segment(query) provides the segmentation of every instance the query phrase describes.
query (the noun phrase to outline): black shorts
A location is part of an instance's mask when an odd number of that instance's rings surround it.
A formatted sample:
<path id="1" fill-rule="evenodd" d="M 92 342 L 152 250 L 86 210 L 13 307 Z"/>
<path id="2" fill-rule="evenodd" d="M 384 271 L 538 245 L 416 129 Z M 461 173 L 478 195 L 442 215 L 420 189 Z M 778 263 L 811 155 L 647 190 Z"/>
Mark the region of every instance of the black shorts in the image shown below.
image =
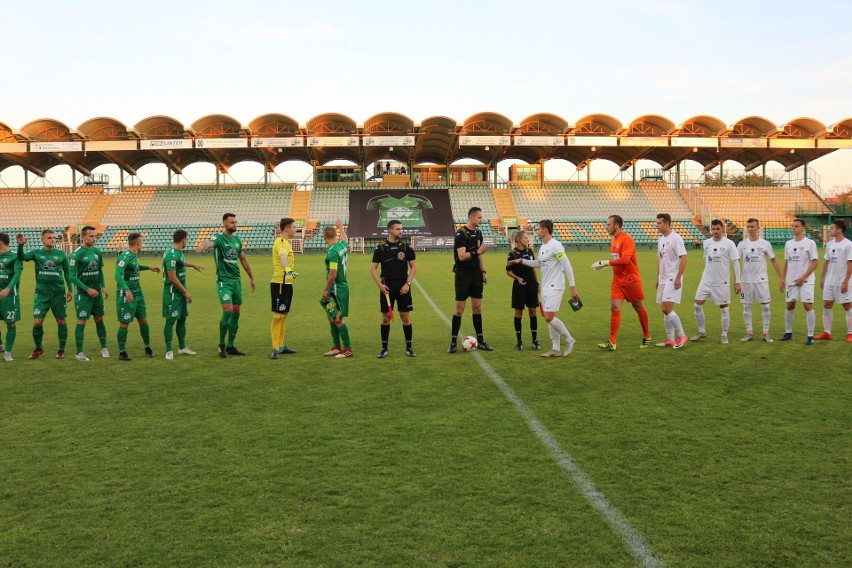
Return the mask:
<path id="1" fill-rule="evenodd" d="M 529 282 L 525 285 L 521 285 L 515 280 L 512 289 L 512 294 L 511 305 L 514 310 L 522 310 L 525 308 L 535 308 L 539 306 L 538 293 L 538 282 Z"/>
<path id="2" fill-rule="evenodd" d="M 271 297 L 271 309 L 273 313 L 287 314 L 290 310 L 293 294 L 293 288 L 292 284 L 285 284 L 272 282 L 270 283 Z"/>
<path id="3" fill-rule="evenodd" d="M 460 270 L 455 272 L 455 287 L 456 301 L 465 301 L 469 298 L 482 299 L 484 287 L 481 273 L 477 270 Z"/>
<path id="4" fill-rule="evenodd" d="M 385 282 L 389 289 L 389 294 L 391 306 L 396 305 L 398 312 L 408 312 L 413 311 L 413 304 L 410 287 L 408 293 L 404 294 L 399 293 L 401 289 L 405 284 L 406 280 L 397 280 L 393 281 Z M 388 308 L 387 300 L 384 293 L 380 293 L 380 309 L 381 313 L 388 313 Z"/>

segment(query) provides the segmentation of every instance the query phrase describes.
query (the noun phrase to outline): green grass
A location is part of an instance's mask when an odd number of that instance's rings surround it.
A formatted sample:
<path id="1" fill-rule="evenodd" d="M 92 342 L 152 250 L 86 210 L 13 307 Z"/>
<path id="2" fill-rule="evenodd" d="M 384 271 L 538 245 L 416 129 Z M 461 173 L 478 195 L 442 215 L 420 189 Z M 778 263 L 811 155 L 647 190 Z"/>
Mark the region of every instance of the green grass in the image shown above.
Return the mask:
<path id="1" fill-rule="evenodd" d="M 87 330 L 88 363 L 54 360 L 55 325 L 48 319 L 43 359 L 30 363 L 30 316 L 21 321 L 13 363 L 0 364 L 0 566 L 634 566 L 633 558 L 469 354 L 446 355 L 449 330 L 415 287 L 414 331 L 417 359 L 406 359 L 399 321 L 391 329 L 391 358 L 375 360 L 379 345 L 378 295 L 369 274 L 369 255 L 351 256 L 353 359 L 323 359 L 331 338 L 317 299 L 325 278 L 321 256 L 298 256 L 295 304 L 288 321 L 287 344 L 299 354 L 270 361 L 268 278 L 271 264 L 266 256 L 249 257 L 258 278 L 258 292 L 247 295 L 237 345 L 250 355 L 221 361 L 216 355 L 219 314 L 210 257 L 203 257 L 208 270 L 187 275 L 193 295 L 188 340 L 199 356 L 163 360 L 160 275 L 142 273 L 157 359 L 144 359 L 137 324 L 130 326 L 130 364 L 117 361 L 115 308 L 111 297 L 106 315 L 113 359 L 101 360 L 92 323 Z M 579 342 L 571 359 L 542 360 L 533 351 L 514 352 L 508 278 L 501 274 L 503 253 L 489 254 L 484 317 L 486 339 L 497 351 L 483 355 L 668 566 L 850 566 L 850 345 L 838 340 L 844 318 L 835 315 L 835 341 L 804 347 L 804 312 L 798 310 L 793 343 L 739 343 L 743 328 L 739 301 L 732 306 L 732 345 L 719 345 L 719 310 L 706 305 L 710 339 L 679 351 L 637 348 L 642 334 L 632 309 L 624 312 L 618 352 L 604 353 L 594 346 L 608 336 L 610 273 L 587 268 L 601 252 L 570 253 L 585 308 L 574 315 L 566 306 L 562 317 Z M 420 255 L 418 281 L 448 316 L 453 306 L 451 256 L 444 254 Z M 662 318 L 653 298 L 655 256 L 644 251 L 640 256 L 654 339 L 663 336 Z M 689 333 L 696 329 L 690 304 L 704 263 L 691 252 L 684 301 L 678 310 Z M 779 292 L 773 304 L 773 334 L 783 332 L 783 303 Z M 25 315 L 32 302 L 32 266 L 27 266 L 22 288 Z M 472 332 L 468 312 L 461 332 Z"/>

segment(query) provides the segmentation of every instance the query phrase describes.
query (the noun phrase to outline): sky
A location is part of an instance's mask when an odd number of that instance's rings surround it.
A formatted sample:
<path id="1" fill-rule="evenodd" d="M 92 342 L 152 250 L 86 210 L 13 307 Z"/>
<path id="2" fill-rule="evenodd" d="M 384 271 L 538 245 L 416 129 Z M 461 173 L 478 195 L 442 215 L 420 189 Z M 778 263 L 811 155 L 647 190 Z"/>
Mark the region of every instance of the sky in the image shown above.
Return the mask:
<path id="1" fill-rule="evenodd" d="M 228 114 L 244 124 L 265 113 L 283 113 L 303 123 L 323 112 L 339 112 L 360 123 L 379 112 L 399 112 L 418 122 L 435 115 L 449 116 L 459 122 L 480 111 L 499 112 L 517 123 L 533 113 L 550 112 L 573 122 L 591 113 L 606 113 L 626 123 L 646 114 L 660 114 L 677 123 L 696 115 L 710 114 L 729 124 L 756 114 L 780 125 L 804 115 L 829 125 L 852 116 L 852 1 L 776 1 L 598 0 L 591 2 L 524 0 L 400 2 L 338 0 L 310 2 L 264 1 L 42 1 L 34 0 L 4 5 L 4 55 L 0 69 L 0 120 L 15 130 L 36 118 L 54 118 L 74 128 L 92 117 L 109 116 L 131 126 L 149 115 L 169 115 L 187 125 L 208 114 Z M 813 162 L 822 190 L 830 195 L 836 186 L 852 186 L 852 150 L 840 150 Z M 55 168 L 48 174 L 51 184 L 68 184 L 69 168 Z M 232 168 L 235 176 L 263 176 L 259 164 Z M 277 174 L 295 180 L 311 168 L 295 165 Z M 611 178 L 618 169 L 595 162 L 595 174 Z M 17 183 L 13 169 L 0 173 L 0 185 Z M 197 176 L 211 175 L 212 165 L 198 165 Z"/>

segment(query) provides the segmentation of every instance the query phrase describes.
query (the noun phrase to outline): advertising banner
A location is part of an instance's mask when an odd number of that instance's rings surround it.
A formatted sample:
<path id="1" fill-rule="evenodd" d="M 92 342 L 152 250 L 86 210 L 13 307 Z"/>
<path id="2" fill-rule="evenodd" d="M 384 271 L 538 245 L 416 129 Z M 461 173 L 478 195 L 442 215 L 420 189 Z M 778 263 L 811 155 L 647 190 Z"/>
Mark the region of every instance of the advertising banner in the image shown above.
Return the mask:
<path id="1" fill-rule="evenodd" d="M 307 137 L 307 147 L 355 147 L 359 146 L 359 138 L 356 136 L 328 136 L 324 137 Z"/>
<path id="2" fill-rule="evenodd" d="M 280 147 L 284 148 L 289 147 L 304 147 L 305 143 L 303 137 L 280 137 L 276 138 L 262 137 L 251 139 L 251 147 L 257 148 L 272 147 L 276 148 Z"/>
<path id="3" fill-rule="evenodd" d="M 519 146 L 542 146 L 546 147 L 565 146 L 565 139 L 561 136 L 514 136 L 514 145 Z"/>
<path id="4" fill-rule="evenodd" d="M 459 146 L 507 146 L 511 144 L 511 136 L 498 136 L 484 135 L 482 136 L 461 136 L 459 139 Z"/>
<path id="5" fill-rule="evenodd" d="M 248 144 L 248 140 L 244 138 L 204 138 L 204 139 L 195 139 L 195 147 L 201 149 L 216 149 L 239 148 L 246 148 Z"/>
<path id="6" fill-rule="evenodd" d="M 399 147 L 415 146 L 415 140 L 414 136 L 365 136 L 363 139 L 363 145 L 366 147 L 375 146 L 380 147 L 384 147 L 401 146 Z"/>
<path id="7" fill-rule="evenodd" d="M 151 140 L 140 140 L 140 149 L 154 150 L 183 149 L 190 149 L 193 147 L 191 139 L 155 139 Z"/>
<path id="8" fill-rule="evenodd" d="M 567 140 L 567 145 L 572 146 L 584 146 L 588 147 L 595 146 L 617 146 L 619 140 L 615 137 L 605 136 L 569 136 Z"/>
<path id="9" fill-rule="evenodd" d="M 30 142 L 30 152 L 75 152 L 82 151 L 82 142 Z"/>
<path id="10" fill-rule="evenodd" d="M 414 188 L 389 190 L 350 190 L 349 195 L 349 223 L 348 234 L 355 237 L 370 238 L 386 236 L 388 220 L 399 220 L 403 226 L 403 235 L 407 237 L 418 236 L 453 235 L 455 231 L 448 190 L 418 190 Z"/>

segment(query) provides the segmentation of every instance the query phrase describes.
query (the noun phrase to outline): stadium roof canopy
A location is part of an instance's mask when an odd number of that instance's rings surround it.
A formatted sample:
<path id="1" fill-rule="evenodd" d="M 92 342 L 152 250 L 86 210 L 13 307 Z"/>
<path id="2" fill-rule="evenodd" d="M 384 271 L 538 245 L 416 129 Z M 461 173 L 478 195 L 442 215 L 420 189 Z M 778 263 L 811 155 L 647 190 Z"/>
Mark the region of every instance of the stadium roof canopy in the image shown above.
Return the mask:
<path id="1" fill-rule="evenodd" d="M 321 166 L 338 159 L 364 165 L 380 160 L 395 160 L 413 164 L 450 164 L 462 159 L 474 159 L 490 167 L 505 159 L 518 159 L 531 164 L 561 158 L 579 166 L 595 159 L 611 160 L 624 171 L 640 159 L 654 161 L 667 170 L 688 159 L 699 163 L 709 170 L 726 161 L 738 162 L 748 171 L 774 160 L 790 171 L 839 148 L 852 148 L 852 117 L 828 126 L 813 118 L 799 117 L 778 125 L 762 117 L 750 116 L 730 124 L 710 115 L 697 115 L 679 123 L 659 115 L 643 115 L 626 124 L 607 114 L 590 114 L 573 123 L 555 114 L 541 113 L 528 116 L 518 123 L 496 112 L 478 112 L 460 123 L 445 116 L 432 116 L 418 123 L 403 114 L 387 112 L 370 117 L 361 124 L 341 113 L 324 113 L 301 124 L 286 114 L 263 114 L 244 125 L 234 117 L 218 114 L 205 116 L 187 126 L 168 116 L 151 116 L 130 127 L 110 117 L 91 118 L 74 130 L 56 119 L 37 119 L 15 130 L 0 121 L 0 171 L 16 165 L 41 177 L 56 165 L 66 165 L 85 175 L 102 164 L 114 164 L 132 175 L 143 165 L 162 162 L 177 174 L 194 162 L 209 162 L 225 173 L 235 162 L 254 161 L 271 171 L 282 162 L 295 160 Z"/>

